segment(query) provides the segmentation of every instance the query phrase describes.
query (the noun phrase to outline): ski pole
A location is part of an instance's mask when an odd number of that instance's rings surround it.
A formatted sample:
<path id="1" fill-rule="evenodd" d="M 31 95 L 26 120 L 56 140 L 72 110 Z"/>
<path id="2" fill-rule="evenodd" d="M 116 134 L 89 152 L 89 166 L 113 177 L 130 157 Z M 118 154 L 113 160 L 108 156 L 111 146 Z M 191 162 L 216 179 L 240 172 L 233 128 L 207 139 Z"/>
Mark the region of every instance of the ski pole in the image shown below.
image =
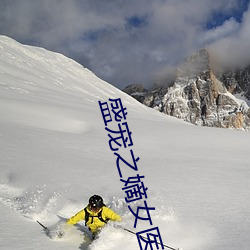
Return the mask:
<path id="1" fill-rule="evenodd" d="M 168 246 L 164 244 L 162 244 L 163 246 L 169 249 L 174 250 L 182 250 L 179 248 L 175 248 Z M 134 232 L 128 229 L 121 227 L 122 229 L 128 232 L 136 235 L 136 232 Z M 145 239 L 147 239 L 147 238 L 143 236 L 139 236 Z M 161 245 L 161 243 L 156 241 L 157 244 L 160 245 Z"/>
<path id="2" fill-rule="evenodd" d="M 48 228 L 42 224 L 42 223 L 37 220 L 37 223 L 43 227 L 45 231 L 49 229 Z"/>

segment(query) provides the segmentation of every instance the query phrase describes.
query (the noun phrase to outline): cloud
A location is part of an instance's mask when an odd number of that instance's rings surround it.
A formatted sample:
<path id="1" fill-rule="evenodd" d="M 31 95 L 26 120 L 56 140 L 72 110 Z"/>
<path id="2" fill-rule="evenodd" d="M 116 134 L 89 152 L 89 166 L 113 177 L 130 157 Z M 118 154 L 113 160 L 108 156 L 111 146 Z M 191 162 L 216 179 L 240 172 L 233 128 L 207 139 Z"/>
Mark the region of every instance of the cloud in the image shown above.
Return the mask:
<path id="1" fill-rule="evenodd" d="M 224 46 L 231 48 L 241 43 L 244 49 L 248 48 L 245 39 L 249 39 L 249 15 L 246 11 L 242 22 L 232 16 L 241 7 L 238 0 L 199 0 L 182 0 L 178 1 L 172 0 L 127 0 L 104 0 L 51 0 L 37 1 L 29 0 L 15 1 L 1 0 L 0 5 L 0 33 L 14 38 L 21 42 L 41 46 L 64 54 L 78 61 L 102 78 L 121 88 L 131 83 L 142 83 L 147 86 L 164 79 L 169 71 L 184 58 L 199 49 L 212 44 L 214 51 L 220 52 Z M 216 18 L 220 15 L 226 20 L 219 24 Z M 214 24 L 212 29 L 208 29 L 208 23 Z M 233 34 L 237 34 L 236 38 Z"/>
<path id="2" fill-rule="evenodd" d="M 218 41 L 226 37 L 230 36 L 238 31 L 240 27 L 240 25 L 233 17 L 228 20 L 224 21 L 224 23 L 220 26 L 216 26 L 218 27 L 208 30 L 204 31 L 204 32 L 200 39 L 200 43 L 203 44 L 210 44 L 214 42 Z"/>
<path id="3" fill-rule="evenodd" d="M 220 39 L 216 39 L 213 43 L 210 44 L 210 51 L 214 54 L 215 59 L 218 63 L 223 65 L 226 67 L 242 67 L 246 66 L 250 64 L 250 58 L 249 54 L 250 48 L 250 9 L 244 13 L 241 23 L 238 23 L 236 28 Z M 226 29 L 227 24 L 225 24 L 219 29 Z"/>

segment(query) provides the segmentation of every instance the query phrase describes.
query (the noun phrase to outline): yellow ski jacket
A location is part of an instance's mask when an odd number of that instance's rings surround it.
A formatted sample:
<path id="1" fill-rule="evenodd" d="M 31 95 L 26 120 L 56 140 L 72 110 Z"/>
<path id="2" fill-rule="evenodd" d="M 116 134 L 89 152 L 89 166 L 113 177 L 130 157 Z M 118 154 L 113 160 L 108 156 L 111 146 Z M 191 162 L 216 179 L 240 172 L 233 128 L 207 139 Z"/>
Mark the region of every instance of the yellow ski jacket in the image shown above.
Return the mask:
<path id="1" fill-rule="evenodd" d="M 115 221 L 121 221 L 121 217 L 109 208 L 105 206 L 104 206 L 97 212 L 95 212 L 91 211 L 88 207 L 86 208 L 89 215 L 88 221 L 86 221 L 86 224 L 92 233 L 94 233 L 98 231 L 98 229 L 102 228 L 106 223 L 102 221 L 98 218 L 98 214 L 102 211 L 101 216 L 104 221 L 110 220 Z M 69 224 L 73 225 L 80 221 L 81 220 L 85 220 L 85 210 L 83 209 L 69 219 L 67 222 L 67 224 Z"/>

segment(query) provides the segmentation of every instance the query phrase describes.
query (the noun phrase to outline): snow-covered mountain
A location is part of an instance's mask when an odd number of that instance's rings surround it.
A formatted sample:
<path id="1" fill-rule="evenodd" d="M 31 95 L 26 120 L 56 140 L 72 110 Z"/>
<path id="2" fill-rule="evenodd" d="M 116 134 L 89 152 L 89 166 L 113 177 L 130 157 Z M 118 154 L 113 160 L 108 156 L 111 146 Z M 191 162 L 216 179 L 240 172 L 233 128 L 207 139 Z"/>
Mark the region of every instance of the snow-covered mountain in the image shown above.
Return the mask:
<path id="1" fill-rule="evenodd" d="M 191 56 L 178 68 L 176 78 L 172 85 L 154 87 L 148 91 L 140 89 L 136 86 L 132 85 L 124 89 L 124 92 L 128 93 L 147 106 L 155 108 L 161 112 L 181 119 L 194 124 L 212 127 L 217 127 L 243 129 L 249 130 L 250 124 L 250 119 L 249 96 L 250 85 L 249 68 L 241 70 L 227 71 L 222 73 L 215 70 L 208 50 L 204 49 Z"/>
<path id="2" fill-rule="evenodd" d="M 131 157 L 129 149 L 133 149 L 135 157 L 140 157 L 137 172 L 122 165 L 123 179 L 138 174 L 145 176 L 144 184 L 148 189 L 147 205 L 156 209 L 150 212 L 154 227 L 159 227 L 164 244 L 173 247 L 180 247 L 186 250 L 233 250 L 237 249 L 248 250 L 250 245 L 249 232 L 250 204 L 249 197 L 250 193 L 249 148 L 250 134 L 242 131 L 216 129 L 194 126 L 149 108 L 97 77 L 91 72 L 65 56 L 39 48 L 22 45 L 8 37 L 0 36 L 0 203 L 1 221 L 0 248 L 5 250 L 22 249 L 43 249 L 122 250 L 140 249 L 135 235 L 109 225 L 104 229 L 97 240 L 92 243 L 83 234 L 84 222 L 68 230 L 62 239 L 49 239 L 35 220 L 39 220 L 52 229 L 59 220 L 58 215 L 67 218 L 84 208 L 90 195 L 96 193 L 102 195 L 106 204 L 122 216 L 122 226 L 135 231 L 139 231 L 151 228 L 148 221 L 138 221 L 137 227 L 133 228 L 135 218 L 129 210 L 125 199 L 124 184 L 120 179 L 116 164 L 116 157 L 109 147 L 109 139 L 101 113 L 98 101 L 109 101 L 109 98 L 121 98 L 123 106 L 127 108 L 127 123 L 132 134 L 133 146 L 118 149 L 124 157 Z M 129 203 L 134 211 L 142 201 Z M 112 129 L 118 128 L 112 123 Z"/>

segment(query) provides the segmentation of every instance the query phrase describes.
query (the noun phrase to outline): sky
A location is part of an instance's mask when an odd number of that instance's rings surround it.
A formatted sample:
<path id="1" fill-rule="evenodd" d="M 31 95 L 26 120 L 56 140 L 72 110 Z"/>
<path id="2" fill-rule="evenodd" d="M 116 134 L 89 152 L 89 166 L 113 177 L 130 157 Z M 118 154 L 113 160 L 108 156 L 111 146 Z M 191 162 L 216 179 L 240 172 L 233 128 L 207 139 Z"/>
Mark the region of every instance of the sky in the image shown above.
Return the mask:
<path id="1" fill-rule="evenodd" d="M 46 0 L 42 1 L 24 0 L 0 0 L 0 34 L 9 36 L 22 43 L 39 46 L 61 53 L 79 62 L 92 71 L 98 76 L 121 89 L 132 83 L 140 83 L 147 87 L 155 83 L 164 82 L 173 69 L 185 58 L 202 48 L 207 47 L 217 56 L 216 60 L 224 64 L 240 64 L 245 65 L 250 62 L 249 56 L 250 44 L 250 17 L 249 0 L 170 0 L 83 0 Z"/>

